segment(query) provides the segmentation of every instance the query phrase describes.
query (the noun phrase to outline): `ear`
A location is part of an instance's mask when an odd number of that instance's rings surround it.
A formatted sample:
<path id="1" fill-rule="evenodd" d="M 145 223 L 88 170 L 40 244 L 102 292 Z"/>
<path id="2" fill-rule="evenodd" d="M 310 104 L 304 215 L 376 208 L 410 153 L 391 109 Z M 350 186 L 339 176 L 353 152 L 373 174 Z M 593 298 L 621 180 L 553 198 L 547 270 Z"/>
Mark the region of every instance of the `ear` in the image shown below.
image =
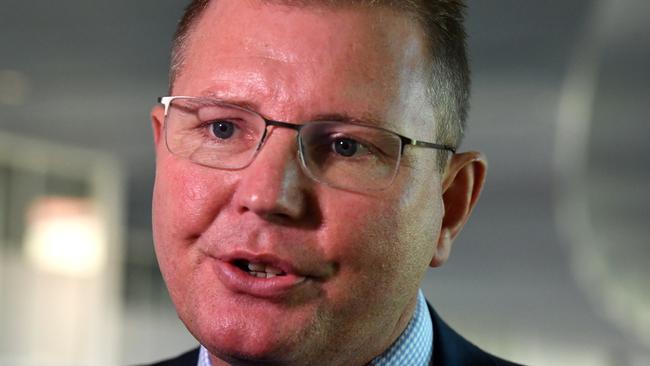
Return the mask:
<path id="1" fill-rule="evenodd" d="M 163 138 L 162 134 L 164 133 L 163 129 L 164 117 L 164 106 L 157 104 L 152 109 L 150 113 L 152 128 L 153 135 L 154 145 L 157 151 L 158 146 L 162 139 Z"/>
<path id="2" fill-rule="evenodd" d="M 468 219 L 478 199 L 483 187 L 487 170 L 487 162 L 485 156 L 477 152 L 467 152 L 453 155 L 447 167 L 442 184 L 442 195 L 444 207 L 444 214 L 435 253 L 430 264 L 431 267 L 438 267 L 445 263 L 449 256 L 453 242 Z"/>

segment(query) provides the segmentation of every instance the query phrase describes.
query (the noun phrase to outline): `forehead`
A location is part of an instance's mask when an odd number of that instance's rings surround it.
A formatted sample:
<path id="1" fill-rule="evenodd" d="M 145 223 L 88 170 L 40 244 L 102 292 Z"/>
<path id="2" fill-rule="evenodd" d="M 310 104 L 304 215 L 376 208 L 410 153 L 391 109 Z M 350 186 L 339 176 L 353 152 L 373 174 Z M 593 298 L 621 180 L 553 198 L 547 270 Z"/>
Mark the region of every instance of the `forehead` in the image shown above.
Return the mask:
<path id="1" fill-rule="evenodd" d="M 402 107 L 404 103 L 413 103 L 413 98 L 423 86 L 423 78 L 425 46 L 420 26 L 406 15 L 384 7 L 373 8 L 361 7 L 286 6 L 251 0 L 220 0 L 211 2 L 192 30 L 184 51 L 184 63 L 174 85 L 174 94 L 215 94 L 227 98 L 248 99 L 251 104 L 273 103 L 277 108 L 300 105 L 312 109 L 388 109 Z"/>

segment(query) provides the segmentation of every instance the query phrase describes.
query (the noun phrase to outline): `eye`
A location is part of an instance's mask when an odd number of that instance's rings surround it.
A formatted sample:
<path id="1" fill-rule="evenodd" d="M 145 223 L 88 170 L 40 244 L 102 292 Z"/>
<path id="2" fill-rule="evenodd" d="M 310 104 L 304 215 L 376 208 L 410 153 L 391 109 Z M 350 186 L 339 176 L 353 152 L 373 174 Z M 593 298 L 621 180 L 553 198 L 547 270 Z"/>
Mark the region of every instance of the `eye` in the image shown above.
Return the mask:
<path id="1" fill-rule="evenodd" d="M 339 138 L 334 141 L 332 147 L 334 151 L 338 154 L 346 157 L 350 157 L 355 155 L 359 149 L 360 145 L 357 141 L 351 139 L 345 138 Z"/>
<path id="2" fill-rule="evenodd" d="M 232 122 L 224 121 L 216 121 L 210 124 L 212 132 L 217 138 L 224 139 L 228 139 L 233 136 L 235 131 L 235 127 Z"/>

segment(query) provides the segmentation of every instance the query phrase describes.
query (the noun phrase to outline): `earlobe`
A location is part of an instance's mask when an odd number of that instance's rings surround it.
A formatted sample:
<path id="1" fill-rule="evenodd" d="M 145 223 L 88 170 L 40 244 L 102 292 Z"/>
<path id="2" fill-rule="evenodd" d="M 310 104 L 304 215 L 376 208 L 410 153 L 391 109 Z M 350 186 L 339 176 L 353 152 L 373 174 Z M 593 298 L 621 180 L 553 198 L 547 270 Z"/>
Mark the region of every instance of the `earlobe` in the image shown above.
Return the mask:
<path id="1" fill-rule="evenodd" d="M 445 263 L 449 256 L 453 242 L 468 219 L 481 193 L 485 179 L 487 168 L 486 158 L 478 152 L 467 152 L 453 155 L 444 176 L 442 185 L 444 210 L 444 214 L 435 253 L 429 266 L 436 267 Z"/>
<path id="2" fill-rule="evenodd" d="M 450 253 L 453 242 L 450 232 L 442 226 L 439 236 L 437 244 L 435 253 L 430 263 L 430 267 L 438 267 L 444 264 L 448 258 Z"/>

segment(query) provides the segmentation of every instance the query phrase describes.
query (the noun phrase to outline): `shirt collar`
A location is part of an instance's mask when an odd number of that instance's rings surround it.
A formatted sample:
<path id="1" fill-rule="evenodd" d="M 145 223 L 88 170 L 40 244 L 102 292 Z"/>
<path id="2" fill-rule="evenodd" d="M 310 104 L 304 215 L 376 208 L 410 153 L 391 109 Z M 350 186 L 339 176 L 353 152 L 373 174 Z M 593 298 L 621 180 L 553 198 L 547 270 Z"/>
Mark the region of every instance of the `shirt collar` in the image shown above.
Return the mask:
<path id="1" fill-rule="evenodd" d="M 418 293 L 416 308 L 414 314 L 403 333 L 400 336 L 386 351 L 371 361 L 369 365 L 374 366 L 390 366 L 403 365 L 424 366 L 429 365 L 433 351 L 433 332 L 431 316 L 428 310 L 425 298 L 421 290 Z M 202 345 L 200 348 L 197 366 L 212 366 L 207 351 Z"/>
<path id="2" fill-rule="evenodd" d="M 414 314 L 406 328 L 397 340 L 383 353 L 371 361 L 370 365 L 375 366 L 386 366 L 403 365 L 424 366 L 429 365 L 433 351 L 433 330 L 431 318 L 425 298 L 421 290 L 418 293 L 417 305 Z"/>

